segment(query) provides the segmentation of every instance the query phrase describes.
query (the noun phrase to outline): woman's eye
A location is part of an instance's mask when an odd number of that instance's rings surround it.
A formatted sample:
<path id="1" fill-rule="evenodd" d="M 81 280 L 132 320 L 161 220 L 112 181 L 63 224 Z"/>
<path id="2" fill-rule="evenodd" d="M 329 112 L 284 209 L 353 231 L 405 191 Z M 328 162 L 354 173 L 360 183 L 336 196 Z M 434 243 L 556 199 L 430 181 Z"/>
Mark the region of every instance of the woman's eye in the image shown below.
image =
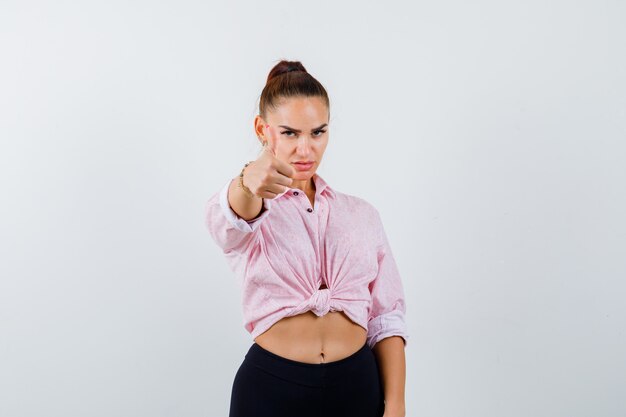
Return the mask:
<path id="1" fill-rule="evenodd" d="M 318 138 L 321 135 L 326 132 L 326 130 L 318 130 L 314 132 Z M 280 133 L 288 136 L 292 134 L 294 134 L 294 132 L 290 131 L 284 131 Z"/>

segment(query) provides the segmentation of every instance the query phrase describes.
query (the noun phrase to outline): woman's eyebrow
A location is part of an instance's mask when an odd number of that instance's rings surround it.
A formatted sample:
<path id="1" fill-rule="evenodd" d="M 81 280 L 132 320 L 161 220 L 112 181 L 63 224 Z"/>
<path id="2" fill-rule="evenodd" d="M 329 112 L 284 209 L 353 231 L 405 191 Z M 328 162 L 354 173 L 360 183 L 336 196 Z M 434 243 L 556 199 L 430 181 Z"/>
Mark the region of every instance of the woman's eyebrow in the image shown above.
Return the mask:
<path id="1" fill-rule="evenodd" d="M 298 133 L 301 133 L 302 131 L 298 129 L 295 129 L 285 125 L 280 125 L 278 126 Z M 318 127 L 311 130 L 311 131 L 315 131 L 321 129 L 329 124 L 325 123 Z"/>

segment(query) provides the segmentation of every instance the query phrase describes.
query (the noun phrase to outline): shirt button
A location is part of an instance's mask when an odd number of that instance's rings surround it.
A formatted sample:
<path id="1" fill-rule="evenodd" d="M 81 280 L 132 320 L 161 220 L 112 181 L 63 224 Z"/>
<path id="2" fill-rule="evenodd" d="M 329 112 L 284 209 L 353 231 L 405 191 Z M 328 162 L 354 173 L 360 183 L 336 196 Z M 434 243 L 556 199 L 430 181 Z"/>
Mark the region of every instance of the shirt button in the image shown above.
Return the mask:
<path id="1" fill-rule="evenodd" d="M 299 194 L 298 191 L 294 191 L 293 194 L 294 195 L 298 196 L 297 195 Z"/>
<path id="2" fill-rule="evenodd" d="M 307 208 L 308 213 L 309 212 L 312 212 L 314 210 L 311 208 Z"/>

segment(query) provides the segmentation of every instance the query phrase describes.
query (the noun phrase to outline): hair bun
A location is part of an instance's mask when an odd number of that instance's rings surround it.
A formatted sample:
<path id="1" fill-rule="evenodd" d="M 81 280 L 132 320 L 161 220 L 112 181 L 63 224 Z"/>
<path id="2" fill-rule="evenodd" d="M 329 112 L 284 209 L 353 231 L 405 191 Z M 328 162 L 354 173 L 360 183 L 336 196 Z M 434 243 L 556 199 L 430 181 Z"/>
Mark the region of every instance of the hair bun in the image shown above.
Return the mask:
<path id="1" fill-rule="evenodd" d="M 300 61 L 294 61 L 282 60 L 273 67 L 268 76 L 267 81 L 268 82 L 273 78 L 291 72 L 301 72 L 308 73 L 307 71 Z"/>

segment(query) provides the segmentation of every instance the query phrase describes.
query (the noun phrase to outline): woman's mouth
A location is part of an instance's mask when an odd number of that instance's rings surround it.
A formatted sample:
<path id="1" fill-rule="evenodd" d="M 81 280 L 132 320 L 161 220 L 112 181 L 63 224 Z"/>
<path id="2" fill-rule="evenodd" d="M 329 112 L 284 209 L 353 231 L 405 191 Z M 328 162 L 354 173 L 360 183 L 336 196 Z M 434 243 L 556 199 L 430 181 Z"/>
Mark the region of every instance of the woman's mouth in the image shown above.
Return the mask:
<path id="1" fill-rule="evenodd" d="M 311 169 L 314 164 L 315 163 L 311 161 L 309 162 L 295 162 L 293 163 L 296 168 L 300 171 L 305 171 Z"/>

